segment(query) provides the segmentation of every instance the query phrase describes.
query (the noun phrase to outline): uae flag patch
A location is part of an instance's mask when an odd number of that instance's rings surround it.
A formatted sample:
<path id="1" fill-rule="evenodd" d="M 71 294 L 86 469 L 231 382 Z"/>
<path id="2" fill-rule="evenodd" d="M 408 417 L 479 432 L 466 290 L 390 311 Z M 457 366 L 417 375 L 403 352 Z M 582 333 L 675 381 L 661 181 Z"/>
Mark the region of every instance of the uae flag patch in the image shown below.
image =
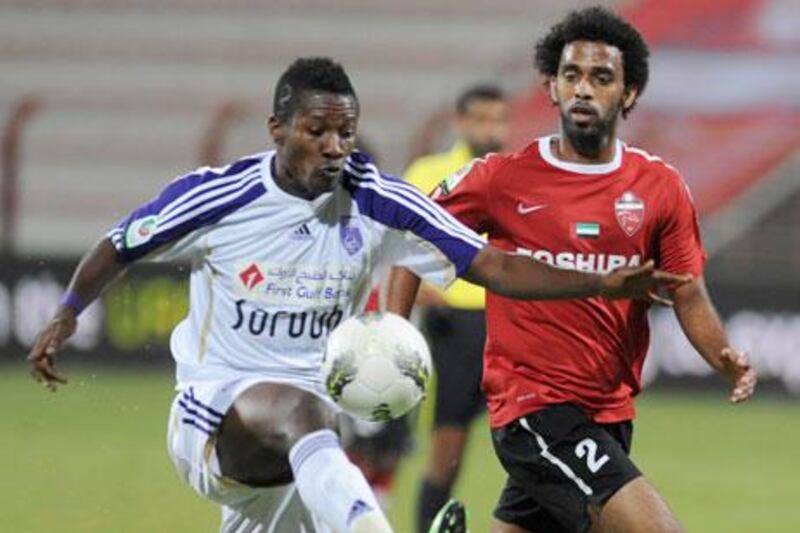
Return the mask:
<path id="1" fill-rule="evenodd" d="M 598 223 L 590 222 L 577 222 L 573 224 L 573 234 L 579 238 L 597 239 L 600 235 L 600 226 Z"/>

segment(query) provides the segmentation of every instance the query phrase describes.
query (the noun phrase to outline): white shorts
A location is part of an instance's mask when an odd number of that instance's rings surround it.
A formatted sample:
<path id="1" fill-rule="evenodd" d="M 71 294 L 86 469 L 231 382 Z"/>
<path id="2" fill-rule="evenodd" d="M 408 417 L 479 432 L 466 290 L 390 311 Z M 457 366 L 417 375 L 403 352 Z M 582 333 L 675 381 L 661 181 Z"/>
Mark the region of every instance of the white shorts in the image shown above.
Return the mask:
<path id="1" fill-rule="evenodd" d="M 221 532 L 297 533 L 330 532 L 328 528 L 305 507 L 294 484 L 268 488 L 251 487 L 222 475 L 215 450 L 216 433 L 224 415 L 237 397 L 247 389 L 258 383 L 275 381 L 268 378 L 261 377 L 221 381 L 199 382 L 184 386 L 178 393 L 172 405 L 168 425 L 167 447 L 171 459 L 180 477 L 200 494 L 223 506 Z"/>

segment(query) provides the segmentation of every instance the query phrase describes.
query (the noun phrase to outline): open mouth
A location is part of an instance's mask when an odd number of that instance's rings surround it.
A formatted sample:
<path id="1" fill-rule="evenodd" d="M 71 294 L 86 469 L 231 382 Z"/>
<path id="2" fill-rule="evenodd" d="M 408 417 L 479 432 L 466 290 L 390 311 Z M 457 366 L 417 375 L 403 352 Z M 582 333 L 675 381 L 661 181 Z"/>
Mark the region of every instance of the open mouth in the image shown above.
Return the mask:
<path id="1" fill-rule="evenodd" d="M 597 121 L 599 115 L 595 109 L 589 106 L 583 105 L 574 105 L 569 108 L 569 115 L 572 120 L 572 122 L 579 126 L 587 126 Z"/>
<path id="2" fill-rule="evenodd" d="M 323 176 L 331 178 L 338 178 L 342 171 L 342 167 L 330 165 L 323 167 L 319 168 L 318 173 Z"/>
<path id="3" fill-rule="evenodd" d="M 569 110 L 570 114 L 574 117 L 583 118 L 596 118 L 598 114 L 594 108 L 588 106 L 580 105 L 574 105 Z"/>

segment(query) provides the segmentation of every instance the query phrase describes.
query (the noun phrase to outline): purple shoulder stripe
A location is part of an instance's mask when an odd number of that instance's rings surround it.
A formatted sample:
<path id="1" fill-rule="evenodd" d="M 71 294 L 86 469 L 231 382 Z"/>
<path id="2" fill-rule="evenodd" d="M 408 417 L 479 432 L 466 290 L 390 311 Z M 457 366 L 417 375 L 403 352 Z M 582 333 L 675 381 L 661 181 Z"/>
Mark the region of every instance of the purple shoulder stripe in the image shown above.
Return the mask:
<path id="1" fill-rule="evenodd" d="M 175 241 L 195 230 L 215 223 L 261 196 L 266 191 L 260 172 L 263 156 L 254 156 L 241 159 L 226 167 L 215 169 L 205 167 L 175 179 L 154 199 L 136 209 L 118 223 L 108 234 L 122 262 L 130 262 L 140 258 L 160 247 Z"/>
<path id="2" fill-rule="evenodd" d="M 458 222 L 449 214 L 419 191 L 395 178 L 380 176 L 378 172 L 359 172 L 353 164 L 344 173 L 344 185 L 357 204 L 361 213 L 388 227 L 411 232 L 434 245 L 455 265 L 458 277 L 463 275 L 469 268 L 474 258 L 484 245 L 484 241 L 475 233 Z"/>

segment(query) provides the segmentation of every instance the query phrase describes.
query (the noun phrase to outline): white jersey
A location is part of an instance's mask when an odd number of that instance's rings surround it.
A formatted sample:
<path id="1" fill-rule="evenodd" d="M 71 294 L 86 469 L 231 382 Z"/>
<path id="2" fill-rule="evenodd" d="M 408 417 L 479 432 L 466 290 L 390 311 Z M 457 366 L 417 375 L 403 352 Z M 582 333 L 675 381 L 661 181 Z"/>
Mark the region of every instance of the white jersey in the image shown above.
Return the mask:
<path id="1" fill-rule="evenodd" d="M 373 284 L 373 273 L 383 265 L 402 264 L 435 284 L 446 285 L 465 272 L 485 242 L 413 187 L 397 179 L 382 175 L 365 155 L 357 152 L 349 156 L 341 183 L 331 192 L 309 201 L 285 193 L 274 181 L 274 151 L 243 158 L 222 169 L 203 168 L 172 181 L 158 197 L 130 213 L 108 235 L 121 261 L 150 260 L 188 260 L 191 266 L 189 315 L 174 328 L 170 349 L 176 361 L 179 386 L 204 381 L 262 375 L 320 390 L 319 369 L 327 335 L 339 322 L 363 309 Z"/>

